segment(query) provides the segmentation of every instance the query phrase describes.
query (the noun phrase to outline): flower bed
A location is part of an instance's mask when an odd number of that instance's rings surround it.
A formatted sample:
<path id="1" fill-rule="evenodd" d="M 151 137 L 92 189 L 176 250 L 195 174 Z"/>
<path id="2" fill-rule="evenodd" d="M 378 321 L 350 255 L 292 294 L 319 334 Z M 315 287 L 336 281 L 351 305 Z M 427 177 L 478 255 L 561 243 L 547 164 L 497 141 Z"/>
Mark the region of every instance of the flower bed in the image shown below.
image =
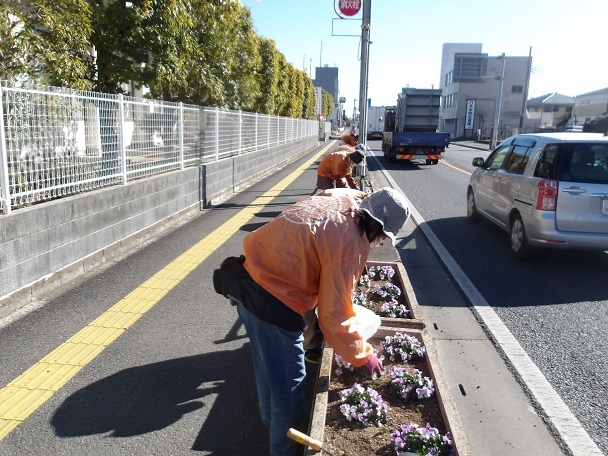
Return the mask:
<path id="1" fill-rule="evenodd" d="M 414 292 L 404 267 L 400 262 L 377 262 L 369 261 L 366 263 L 367 271 L 363 275 L 357 287 L 354 298 L 354 303 L 369 308 L 381 317 L 382 326 L 424 329 L 424 324 Z"/>
<path id="2" fill-rule="evenodd" d="M 323 446 L 337 455 L 396 455 L 396 443 L 416 440 L 416 435 L 422 435 L 421 441 L 433 438 L 442 444 L 444 436 L 451 437 L 451 445 L 456 456 L 465 456 L 471 453 L 453 401 L 442 372 L 432 343 L 424 330 L 381 327 L 369 341 L 381 355 L 384 349 L 382 343 L 386 336 L 406 338 L 416 341 L 422 349 L 413 347 L 414 351 L 422 351 L 424 356 L 403 361 L 396 355 L 391 361 L 389 351 L 384 354 L 384 374 L 375 380 L 358 368 L 352 372 L 343 366 L 341 374 L 333 350 L 325 346 L 320 368 L 309 432 L 311 437 L 323 442 Z M 356 397 L 364 395 L 368 406 L 373 405 L 374 411 L 361 415 L 362 410 L 356 408 L 348 395 Z M 409 387 L 411 377 L 422 378 L 422 383 L 413 388 Z M 318 454 L 314 450 L 308 449 L 307 455 Z M 382 421 L 381 426 L 375 426 L 375 420 Z M 401 380 L 391 383 L 391 377 Z M 399 394 L 394 394 L 396 388 Z M 350 420 L 345 415 L 350 414 Z"/>

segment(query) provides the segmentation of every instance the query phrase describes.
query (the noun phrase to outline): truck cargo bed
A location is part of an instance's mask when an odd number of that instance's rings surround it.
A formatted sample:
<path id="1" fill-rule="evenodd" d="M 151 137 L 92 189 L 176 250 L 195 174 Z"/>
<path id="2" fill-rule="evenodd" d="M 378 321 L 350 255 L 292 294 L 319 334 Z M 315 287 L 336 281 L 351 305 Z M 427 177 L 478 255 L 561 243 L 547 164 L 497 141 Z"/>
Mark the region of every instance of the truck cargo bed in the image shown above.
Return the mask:
<path id="1" fill-rule="evenodd" d="M 384 132 L 384 140 L 390 142 L 392 147 L 401 145 L 406 146 L 420 146 L 441 147 L 445 147 L 449 145 L 450 136 L 449 133 L 425 132 Z"/>

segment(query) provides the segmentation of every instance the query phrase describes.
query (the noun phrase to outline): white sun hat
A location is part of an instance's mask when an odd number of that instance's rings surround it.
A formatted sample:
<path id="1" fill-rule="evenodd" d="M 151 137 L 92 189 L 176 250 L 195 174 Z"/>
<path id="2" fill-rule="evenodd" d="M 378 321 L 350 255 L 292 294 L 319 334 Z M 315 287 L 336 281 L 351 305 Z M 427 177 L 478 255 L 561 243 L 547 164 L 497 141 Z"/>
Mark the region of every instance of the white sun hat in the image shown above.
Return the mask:
<path id="1" fill-rule="evenodd" d="M 410 211 L 405 198 L 402 194 L 390 187 L 383 187 L 367 196 L 360 204 L 360 209 L 366 212 L 374 219 L 382 224 L 384 233 L 395 243 L 396 236 L 409 217 Z"/>

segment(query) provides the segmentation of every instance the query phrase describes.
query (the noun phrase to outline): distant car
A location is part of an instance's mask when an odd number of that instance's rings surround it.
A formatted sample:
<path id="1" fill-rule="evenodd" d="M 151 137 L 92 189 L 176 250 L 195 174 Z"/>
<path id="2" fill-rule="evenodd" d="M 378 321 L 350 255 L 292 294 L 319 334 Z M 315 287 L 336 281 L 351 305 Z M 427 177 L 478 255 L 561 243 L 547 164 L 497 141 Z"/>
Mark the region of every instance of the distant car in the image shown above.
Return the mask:
<path id="1" fill-rule="evenodd" d="M 594 133 L 548 133 L 544 134 L 523 134 L 507 138 L 486 159 L 479 157 L 473 158 L 473 166 L 478 167 L 471 175 L 467 190 L 467 215 L 470 221 L 477 221 L 483 216 L 510 233 L 510 246 L 515 258 L 525 258 L 534 249 L 540 247 L 570 249 L 608 250 L 608 136 Z"/>
<path id="2" fill-rule="evenodd" d="M 567 132 L 583 132 L 583 126 L 577 126 L 576 125 L 572 126 L 566 127 L 564 131 Z"/>

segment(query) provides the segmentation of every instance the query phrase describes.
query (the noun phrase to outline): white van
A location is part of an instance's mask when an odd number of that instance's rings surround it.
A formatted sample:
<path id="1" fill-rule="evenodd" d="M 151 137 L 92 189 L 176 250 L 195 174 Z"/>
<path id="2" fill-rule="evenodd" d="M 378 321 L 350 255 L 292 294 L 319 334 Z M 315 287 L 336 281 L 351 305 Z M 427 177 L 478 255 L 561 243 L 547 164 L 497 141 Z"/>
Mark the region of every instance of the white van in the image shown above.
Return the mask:
<path id="1" fill-rule="evenodd" d="M 583 132 L 583 126 L 579 125 L 568 126 L 564 131 L 567 132 Z"/>

